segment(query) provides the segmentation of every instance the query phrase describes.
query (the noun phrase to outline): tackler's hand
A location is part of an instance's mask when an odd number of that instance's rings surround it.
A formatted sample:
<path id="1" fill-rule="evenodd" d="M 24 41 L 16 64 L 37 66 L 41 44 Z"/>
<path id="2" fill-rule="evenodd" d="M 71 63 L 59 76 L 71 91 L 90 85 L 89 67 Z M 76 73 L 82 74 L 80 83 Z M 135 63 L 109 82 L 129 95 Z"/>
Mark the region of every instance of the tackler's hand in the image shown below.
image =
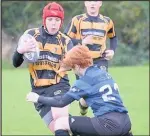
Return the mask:
<path id="1" fill-rule="evenodd" d="M 37 103 L 39 96 L 38 94 L 33 92 L 29 92 L 26 97 L 26 100 L 29 102 Z"/>

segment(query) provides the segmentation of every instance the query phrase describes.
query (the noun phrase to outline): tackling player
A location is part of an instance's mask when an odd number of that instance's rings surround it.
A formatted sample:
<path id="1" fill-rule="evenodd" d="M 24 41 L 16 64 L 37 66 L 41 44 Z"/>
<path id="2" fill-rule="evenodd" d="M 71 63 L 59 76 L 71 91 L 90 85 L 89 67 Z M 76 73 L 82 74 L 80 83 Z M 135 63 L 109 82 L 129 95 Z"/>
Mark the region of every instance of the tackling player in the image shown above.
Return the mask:
<path id="1" fill-rule="evenodd" d="M 130 132 L 131 128 L 131 124 L 127 109 L 125 107 L 119 94 L 118 87 L 117 83 L 114 81 L 110 74 L 94 65 L 92 59 L 89 49 L 85 46 L 80 46 L 80 45 L 72 48 L 66 55 L 61 64 L 61 68 L 60 68 L 59 72 L 68 70 L 73 69 L 75 73 L 81 78 L 77 80 L 72 87 L 69 92 L 62 96 L 58 97 L 57 96 L 52 98 L 48 97 L 39 96 L 38 94 L 34 93 L 29 93 L 27 96 L 27 100 L 35 103 L 37 102 L 51 106 L 58 107 L 62 107 L 67 105 L 76 100 L 83 98 L 88 106 L 93 110 L 94 117 L 75 116 L 58 118 L 55 125 L 55 136 L 69 136 L 69 131 L 71 131 L 74 135 L 87 136 L 117 135 L 128 136 L 132 135 Z"/>
<path id="2" fill-rule="evenodd" d="M 35 92 L 40 95 L 44 96 L 53 97 L 57 95 L 61 95 L 67 92 L 70 88 L 70 86 L 67 74 L 64 72 L 57 73 L 60 67 L 60 61 L 64 56 L 67 50 L 71 49 L 73 45 L 69 37 L 59 31 L 63 23 L 64 19 L 64 10 L 60 4 L 53 2 L 46 5 L 43 10 L 43 23 L 42 27 L 38 28 L 34 28 L 26 31 L 25 33 L 27 33 L 33 36 L 36 40 L 38 44 L 38 46 L 40 50 L 40 56 L 38 61 L 34 63 L 29 63 L 29 65 L 28 65 L 31 81 L 32 92 Z M 44 105 L 40 103 L 36 103 L 35 108 L 38 112 L 41 117 L 45 122 L 49 129 L 53 132 L 54 132 L 54 127 L 55 119 L 61 116 L 68 116 L 68 106 L 67 106 L 63 108 L 54 108 L 50 106 Z M 18 67 L 24 62 L 23 55 L 26 52 L 35 51 L 35 46 L 34 41 L 30 40 L 26 40 L 26 45 L 25 47 L 21 46 L 21 45 L 17 47 L 16 51 L 14 54 L 13 59 L 13 63 L 14 67 Z"/>

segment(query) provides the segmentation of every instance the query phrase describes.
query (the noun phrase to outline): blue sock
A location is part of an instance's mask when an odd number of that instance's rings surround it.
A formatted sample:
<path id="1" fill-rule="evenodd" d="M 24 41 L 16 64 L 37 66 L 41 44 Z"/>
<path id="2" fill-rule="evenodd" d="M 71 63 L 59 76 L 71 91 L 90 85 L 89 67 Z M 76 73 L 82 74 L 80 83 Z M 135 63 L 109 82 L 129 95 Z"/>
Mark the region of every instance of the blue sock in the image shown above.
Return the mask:
<path id="1" fill-rule="evenodd" d="M 66 130 L 56 130 L 55 132 L 55 136 L 70 136 L 68 131 Z"/>

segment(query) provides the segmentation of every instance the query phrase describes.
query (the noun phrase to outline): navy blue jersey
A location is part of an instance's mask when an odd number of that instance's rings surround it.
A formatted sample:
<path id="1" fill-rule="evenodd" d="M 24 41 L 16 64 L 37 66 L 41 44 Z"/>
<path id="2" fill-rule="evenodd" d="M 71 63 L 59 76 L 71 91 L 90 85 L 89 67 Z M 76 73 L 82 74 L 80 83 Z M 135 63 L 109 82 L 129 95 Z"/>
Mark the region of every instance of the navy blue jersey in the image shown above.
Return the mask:
<path id="1" fill-rule="evenodd" d="M 70 90 L 66 95 L 68 95 L 72 97 L 77 100 L 81 99 L 79 98 L 84 98 L 88 106 L 92 109 L 95 116 L 99 116 L 110 112 L 122 112 L 126 113 L 128 112 L 126 108 L 124 106 L 118 91 L 118 86 L 109 74 L 104 70 L 102 70 L 95 66 L 90 66 L 86 71 L 84 76 L 82 76 L 78 81 L 77 79 L 75 83 L 73 86 Z"/>

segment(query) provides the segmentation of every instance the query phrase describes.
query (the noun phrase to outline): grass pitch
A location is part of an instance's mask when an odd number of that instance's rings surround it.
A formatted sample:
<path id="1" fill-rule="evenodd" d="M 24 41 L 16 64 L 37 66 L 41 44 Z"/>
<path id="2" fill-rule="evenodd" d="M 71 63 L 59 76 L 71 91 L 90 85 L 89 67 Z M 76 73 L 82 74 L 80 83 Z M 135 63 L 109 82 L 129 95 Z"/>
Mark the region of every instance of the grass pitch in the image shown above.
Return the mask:
<path id="1" fill-rule="evenodd" d="M 2 135 L 50 135 L 51 133 L 46 127 L 46 126 L 36 111 L 31 103 L 26 102 L 25 98 L 27 93 L 30 91 L 30 85 L 29 74 L 27 69 L 21 69 L 12 69 L 2 70 Z M 132 130 L 134 135 L 149 135 L 149 70 L 148 66 L 139 67 L 114 67 L 109 69 L 110 72 L 119 86 L 121 96 L 123 100 L 124 104 L 127 108 L 132 122 Z M 70 113 L 73 115 L 79 115 L 78 102 L 73 102 L 70 107 Z M 69 76 L 72 84 L 75 79 L 75 77 L 70 71 Z M 92 116 L 93 115 L 90 109 L 87 115 Z"/>

